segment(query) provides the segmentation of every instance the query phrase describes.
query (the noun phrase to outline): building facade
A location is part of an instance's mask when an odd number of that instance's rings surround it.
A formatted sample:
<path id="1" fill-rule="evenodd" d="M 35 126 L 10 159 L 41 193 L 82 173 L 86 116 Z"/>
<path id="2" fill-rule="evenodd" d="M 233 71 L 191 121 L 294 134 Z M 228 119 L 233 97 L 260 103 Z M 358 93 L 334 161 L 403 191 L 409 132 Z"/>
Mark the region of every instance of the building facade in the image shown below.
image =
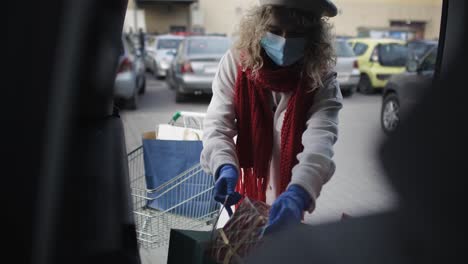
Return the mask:
<path id="1" fill-rule="evenodd" d="M 374 37 L 385 36 L 406 38 L 437 39 L 439 34 L 441 18 L 442 0 L 333 0 L 340 10 L 337 17 L 330 19 L 334 26 L 335 34 L 341 36 L 369 36 Z M 208 33 L 217 33 L 231 35 L 235 33 L 239 19 L 259 0 L 171 0 L 130 0 L 130 2 L 136 1 L 138 8 L 144 18 L 145 25 L 146 31 L 152 33 L 165 33 L 180 30 L 190 31 L 194 29 Z M 129 10 L 135 7 L 129 5 Z"/>
<path id="2" fill-rule="evenodd" d="M 392 28 L 406 28 L 414 33 L 414 37 L 422 39 L 434 39 L 438 38 L 440 29 L 442 6 L 442 0 L 334 0 L 339 8 L 339 15 L 332 19 L 337 35 L 350 36 L 356 36 L 361 34 L 360 29 L 369 30 L 375 29 L 375 32 L 382 31 Z"/>
<path id="3" fill-rule="evenodd" d="M 191 8 L 193 4 L 197 3 L 197 0 L 129 0 L 124 26 L 124 31 L 129 32 L 129 31 L 141 28 L 146 32 L 154 34 L 163 34 L 171 32 L 184 32 L 192 30 L 192 13 Z"/>

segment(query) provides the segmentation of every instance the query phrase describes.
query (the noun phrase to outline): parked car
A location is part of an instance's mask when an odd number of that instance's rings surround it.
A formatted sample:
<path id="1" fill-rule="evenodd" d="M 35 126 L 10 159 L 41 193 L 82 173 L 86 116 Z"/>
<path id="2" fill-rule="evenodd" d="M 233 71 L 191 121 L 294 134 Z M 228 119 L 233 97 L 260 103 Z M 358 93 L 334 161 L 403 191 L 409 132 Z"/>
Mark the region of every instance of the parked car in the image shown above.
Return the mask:
<path id="1" fill-rule="evenodd" d="M 145 47 L 147 50 L 150 49 L 150 48 L 155 46 L 155 43 L 157 35 L 150 33 L 146 33 L 145 36 Z"/>
<path id="2" fill-rule="evenodd" d="M 432 81 L 435 69 L 438 48 L 435 46 L 424 55 L 419 61 L 415 60 L 408 60 L 407 72 L 397 75 L 393 75 L 383 90 L 383 101 L 381 111 L 381 126 L 385 133 L 389 134 L 395 131 L 407 112 L 408 113 L 418 101 L 425 87 Z"/>
<path id="3" fill-rule="evenodd" d="M 153 73 L 156 78 L 162 78 L 166 77 L 167 73 L 171 63 L 174 58 L 174 51 L 176 51 L 184 37 L 182 36 L 167 34 L 169 35 L 160 35 L 155 37 L 153 45 L 147 47 L 145 58 L 145 65 L 147 69 Z"/>
<path id="4" fill-rule="evenodd" d="M 358 66 L 357 58 L 354 53 L 352 49 L 345 40 L 336 39 L 335 43 L 335 47 L 337 58 L 337 63 L 335 69 L 338 74 L 337 78 L 342 92 L 346 96 L 350 96 L 356 91 L 360 78 L 360 72 Z"/>
<path id="5" fill-rule="evenodd" d="M 176 102 L 184 101 L 188 95 L 199 94 L 212 94 L 212 82 L 216 73 L 220 59 L 227 51 L 231 45 L 231 41 L 228 37 L 214 36 L 191 36 L 184 39 L 180 45 L 175 58 L 168 72 L 167 81 L 170 88 L 175 90 L 176 94 Z"/>
<path id="6" fill-rule="evenodd" d="M 347 41 L 352 47 L 354 52 L 358 58 L 358 63 L 361 74 L 360 81 L 358 85 L 358 90 L 363 93 L 368 94 L 373 93 L 374 91 L 383 89 L 392 75 L 399 74 L 404 72 L 408 56 L 408 49 L 405 42 L 399 40 L 391 39 L 356 38 Z"/>
<path id="7" fill-rule="evenodd" d="M 427 54 L 427 52 L 431 50 L 438 45 L 438 41 L 428 40 L 416 40 L 408 42 L 409 56 L 409 58 L 415 60 L 420 60 L 423 56 Z"/>
<path id="8" fill-rule="evenodd" d="M 146 89 L 146 82 L 144 62 L 139 50 L 134 47 L 130 39 L 126 37 L 122 38 L 121 55 L 119 59 L 119 64 L 114 86 L 115 94 L 115 98 L 123 100 L 125 106 L 131 109 L 136 109 L 137 107 L 138 95 L 143 94 Z"/>

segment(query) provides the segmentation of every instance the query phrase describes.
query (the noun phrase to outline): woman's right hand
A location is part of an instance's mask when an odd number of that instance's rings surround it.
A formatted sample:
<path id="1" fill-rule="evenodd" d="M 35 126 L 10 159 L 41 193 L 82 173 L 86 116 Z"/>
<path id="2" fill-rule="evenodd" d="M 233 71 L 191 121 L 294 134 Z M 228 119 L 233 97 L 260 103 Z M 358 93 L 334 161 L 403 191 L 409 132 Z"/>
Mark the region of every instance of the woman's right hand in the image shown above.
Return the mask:
<path id="1" fill-rule="evenodd" d="M 235 204 L 239 201 L 241 197 L 239 193 L 235 192 L 236 187 L 238 179 L 238 173 L 236 167 L 230 164 L 227 164 L 222 166 L 219 170 L 219 175 L 214 187 L 214 199 L 218 202 L 222 203 L 226 206 L 231 206 Z"/>

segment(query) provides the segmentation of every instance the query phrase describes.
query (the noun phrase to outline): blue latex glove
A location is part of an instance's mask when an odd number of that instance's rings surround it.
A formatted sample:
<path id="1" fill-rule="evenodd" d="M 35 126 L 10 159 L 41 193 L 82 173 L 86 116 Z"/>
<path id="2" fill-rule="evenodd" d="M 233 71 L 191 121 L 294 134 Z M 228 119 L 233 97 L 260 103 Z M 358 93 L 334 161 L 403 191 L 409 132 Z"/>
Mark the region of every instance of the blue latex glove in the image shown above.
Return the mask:
<path id="1" fill-rule="evenodd" d="M 303 212 L 309 208 L 312 201 L 310 195 L 301 187 L 297 185 L 291 185 L 287 190 L 278 197 L 272 205 L 270 209 L 269 216 L 269 221 L 265 231 L 265 234 L 273 233 L 292 225 L 297 224 L 301 222 L 303 216 Z"/>
<path id="2" fill-rule="evenodd" d="M 219 175 L 214 187 L 214 197 L 215 201 L 219 202 L 225 205 L 229 215 L 232 215 L 232 211 L 230 210 L 230 206 L 237 204 L 241 198 L 241 196 L 239 193 L 235 192 L 235 188 L 237 184 L 238 178 L 238 173 L 236 167 L 230 164 L 227 164 L 222 166 L 219 170 Z"/>

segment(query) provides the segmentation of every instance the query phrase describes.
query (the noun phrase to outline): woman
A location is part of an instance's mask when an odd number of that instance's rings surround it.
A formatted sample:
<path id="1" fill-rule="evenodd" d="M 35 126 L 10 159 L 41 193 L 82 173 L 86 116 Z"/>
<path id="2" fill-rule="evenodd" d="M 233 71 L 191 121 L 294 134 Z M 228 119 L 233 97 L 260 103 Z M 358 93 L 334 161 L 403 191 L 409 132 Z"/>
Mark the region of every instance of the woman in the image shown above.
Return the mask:
<path id="1" fill-rule="evenodd" d="M 201 156 L 201 163 L 205 170 L 215 176 L 215 200 L 228 205 L 236 203 L 240 197 L 236 190 L 242 195 L 271 204 L 268 229 L 275 230 L 292 223 L 300 223 L 305 211 L 312 212 L 322 187 L 334 173 L 333 146 L 337 139 L 338 113 L 342 106 L 342 98 L 335 73 L 331 70 L 335 62 L 330 33 L 330 26 L 324 17 L 336 16 L 337 8 L 328 0 L 260 0 L 260 5 L 243 18 L 240 24 L 237 44 L 222 59 L 213 84 L 213 95 L 204 124 L 204 149 Z"/>

